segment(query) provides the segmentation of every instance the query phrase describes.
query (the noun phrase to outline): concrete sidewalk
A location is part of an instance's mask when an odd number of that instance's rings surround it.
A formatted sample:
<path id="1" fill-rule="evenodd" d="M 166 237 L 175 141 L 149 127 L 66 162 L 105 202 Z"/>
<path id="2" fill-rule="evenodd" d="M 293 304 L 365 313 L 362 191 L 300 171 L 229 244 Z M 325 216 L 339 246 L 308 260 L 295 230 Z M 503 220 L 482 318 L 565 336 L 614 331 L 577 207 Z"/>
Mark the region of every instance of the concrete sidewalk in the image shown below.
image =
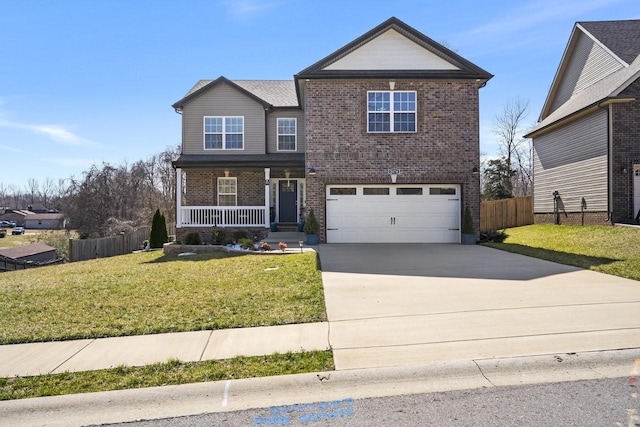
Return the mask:
<path id="1" fill-rule="evenodd" d="M 106 369 L 122 365 L 133 366 L 141 366 L 176 359 L 185 362 L 194 362 L 207 360 L 232 358 L 238 356 L 260 356 L 281 353 L 329 349 L 328 338 L 328 323 L 303 324 L 221 330 L 213 330 L 121 337 L 53 342 L 6 345 L 0 346 L 0 377 L 29 376 L 43 374 Z"/>

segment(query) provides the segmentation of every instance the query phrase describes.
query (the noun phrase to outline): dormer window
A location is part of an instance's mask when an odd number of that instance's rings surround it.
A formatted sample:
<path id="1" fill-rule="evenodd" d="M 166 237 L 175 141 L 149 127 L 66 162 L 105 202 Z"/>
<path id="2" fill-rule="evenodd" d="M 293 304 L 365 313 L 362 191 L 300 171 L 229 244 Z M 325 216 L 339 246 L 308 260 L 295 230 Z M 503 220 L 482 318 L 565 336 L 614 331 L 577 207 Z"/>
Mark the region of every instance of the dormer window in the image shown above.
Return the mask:
<path id="1" fill-rule="evenodd" d="M 243 150 L 244 146 L 244 117 L 204 117 L 204 150 Z"/>
<path id="2" fill-rule="evenodd" d="M 416 91 L 369 91 L 367 94 L 367 109 L 368 113 L 367 118 L 368 133 L 395 133 L 402 132 L 411 133 L 416 132 Z"/>

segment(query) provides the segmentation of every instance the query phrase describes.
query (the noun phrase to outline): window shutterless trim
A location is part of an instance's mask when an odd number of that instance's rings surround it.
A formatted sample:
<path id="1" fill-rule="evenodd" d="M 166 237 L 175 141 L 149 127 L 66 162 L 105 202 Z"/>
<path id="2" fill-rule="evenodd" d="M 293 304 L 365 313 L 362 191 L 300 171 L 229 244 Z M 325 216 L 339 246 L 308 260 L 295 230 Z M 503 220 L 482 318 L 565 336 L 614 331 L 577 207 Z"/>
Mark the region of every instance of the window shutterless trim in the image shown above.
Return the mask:
<path id="1" fill-rule="evenodd" d="M 217 177 L 217 200 L 218 206 L 237 206 L 237 193 L 238 189 L 237 184 L 237 177 Z M 234 205 L 226 205 L 228 204 L 222 205 L 220 202 L 220 196 L 234 196 Z M 222 192 L 220 188 L 225 186 L 224 181 L 229 181 L 233 182 L 233 186 L 234 192 Z"/>
<path id="2" fill-rule="evenodd" d="M 235 150 L 237 151 L 244 150 L 244 116 L 203 116 L 203 149 L 208 151 L 211 150 Z M 221 135 L 221 148 L 207 148 L 207 135 Z M 240 148 L 228 148 L 227 144 L 233 141 L 227 141 L 227 137 L 232 135 L 240 135 L 242 147 Z M 220 131 L 207 130 L 207 119 L 220 119 Z M 227 119 L 241 119 L 241 131 L 227 129 L 234 126 L 234 124 L 227 124 Z M 218 126 L 215 124 L 211 123 L 210 126 Z"/>
<path id="3" fill-rule="evenodd" d="M 276 124 L 276 148 L 278 152 L 293 152 L 297 151 L 297 118 L 278 118 Z M 294 149 L 280 149 L 280 136 L 294 136 Z M 293 133 L 280 133 L 280 122 L 285 120 L 293 120 Z"/>
<path id="4" fill-rule="evenodd" d="M 367 133 L 417 133 L 417 91 L 367 91 L 366 104 L 367 102 Z M 396 115 L 413 115 L 413 130 L 395 130 Z M 371 130 L 371 121 L 372 115 L 378 116 L 381 120 L 374 123 L 383 126 L 388 125 L 389 130 Z M 407 101 L 399 100 L 398 103 L 400 108 L 396 110 L 395 94 L 413 94 L 413 101 L 405 100 Z M 370 101 L 370 94 L 388 94 L 388 101 L 383 95 L 381 100 L 376 100 Z M 413 109 L 403 109 L 402 106 L 409 103 L 413 103 Z M 370 109 L 372 102 L 381 109 Z"/>

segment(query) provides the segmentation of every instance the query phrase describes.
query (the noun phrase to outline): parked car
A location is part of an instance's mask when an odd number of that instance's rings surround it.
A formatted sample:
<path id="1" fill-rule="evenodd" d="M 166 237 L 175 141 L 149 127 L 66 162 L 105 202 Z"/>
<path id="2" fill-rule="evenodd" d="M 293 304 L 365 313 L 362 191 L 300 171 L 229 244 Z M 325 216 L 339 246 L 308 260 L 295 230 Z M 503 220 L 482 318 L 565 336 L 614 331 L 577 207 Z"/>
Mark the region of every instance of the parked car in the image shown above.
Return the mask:
<path id="1" fill-rule="evenodd" d="M 12 235 L 19 235 L 24 234 L 25 230 L 24 227 L 14 227 L 12 231 Z"/>
<path id="2" fill-rule="evenodd" d="M 2 220 L 4 221 L 0 221 L 0 227 L 4 227 L 13 228 L 16 226 L 16 222 L 14 221 L 10 221 Z"/>

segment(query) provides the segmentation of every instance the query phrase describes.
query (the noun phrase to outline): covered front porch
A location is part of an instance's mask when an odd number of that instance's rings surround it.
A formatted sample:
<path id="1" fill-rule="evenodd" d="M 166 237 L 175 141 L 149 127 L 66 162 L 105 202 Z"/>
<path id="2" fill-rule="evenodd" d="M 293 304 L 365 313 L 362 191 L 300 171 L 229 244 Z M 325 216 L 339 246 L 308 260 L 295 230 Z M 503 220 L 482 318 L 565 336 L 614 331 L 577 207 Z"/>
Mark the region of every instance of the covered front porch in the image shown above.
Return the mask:
<path id="1" fill-rule="evenodd" d="M 176 196 L 176 234 L 210 231 L 214 228 L 246 229 L 269 229 L 272 223 L 296 223 L 302 219 L 305 200 L 304 158 L 299 156 L 294 159 L 275 161 L 262 160 L 250 162 L 245 158 L 236 161 L 228 156 L 223 160 L 196 162 L 188 156 L 183 156 L 174 163 L 177 175 Z"/>

